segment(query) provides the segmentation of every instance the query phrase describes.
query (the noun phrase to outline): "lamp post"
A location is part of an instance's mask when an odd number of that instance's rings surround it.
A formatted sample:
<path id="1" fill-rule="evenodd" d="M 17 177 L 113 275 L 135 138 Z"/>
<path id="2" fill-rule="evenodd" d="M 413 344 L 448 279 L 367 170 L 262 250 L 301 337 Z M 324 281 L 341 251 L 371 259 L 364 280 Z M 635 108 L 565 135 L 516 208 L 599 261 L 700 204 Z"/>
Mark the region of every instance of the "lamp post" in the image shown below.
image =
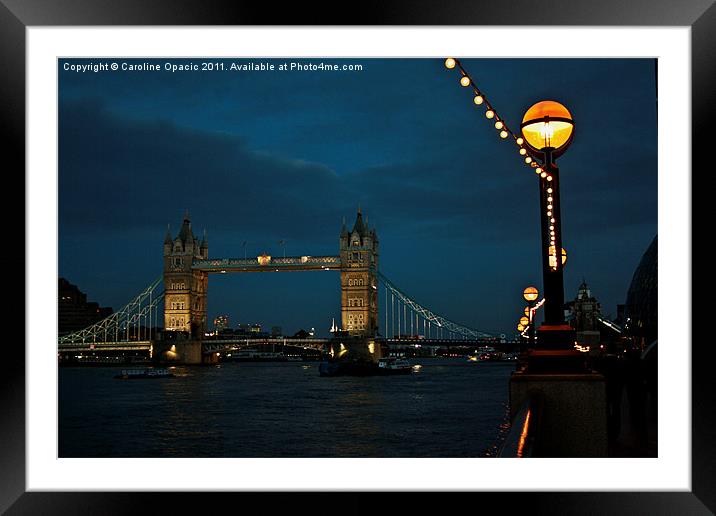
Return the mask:
<path id="1" fill-rule="evenodd" d="M 536 103 L 527 110 L 520 127 L 525 146 L 530 155 L 543 161 L 539 182 L 543 284 L 545 303 L 544 321 L 539 334 L 550 331 L 550 336 L 541 340 L 540 347 L 551 349 L 559 348 L 568 349 L 573 346 L 572 339 L 564 334 L 569 331 L 564 319 L 564 292 L 563 267 L 566 261 L 566 255 L 562 246 L 562 238 L 559 169 L 554 159 L 563 154 L 571 143 L 574 132 L 574 123 L 570 112 L 561 104 L 555 101 L 548 100 Z"/>
<path id="2" fill-rule="evenodd" d="M 568 110 L 556 101 L 544 101 L 533 105 L 526 113 L 520 126 L 521 133 L 519 137 L 507 128 L 504 122 L 458 60 L 449 58 L 444 61 L 447 68 L 459 70 L 461 87 L 472 88 L 474 105 L 486 108 L 484 115 L 494 126 L 503 141 L 512 135 L 524 162 L 539 175 L 543 281 L 543 298 L 535 307 L 545 304 L 545 318 L 539 329 L 539 349 L 536 348 L 533 301 L 540 295 L 536 288 L 530 286 L 523 294 L 530 305 L 532 349 L 519 359 L 523 365 L 510 377 L 510 415 L 513 425 L 522 407 L 531 406 L 535 391 L 540 391 L 544 405 L 561 409 L 539 411 L 540 441 L 538 455 L 549 457 L 586 457 L 607 455 L 606 389 L 603 376 L 588 370 L 582 353 L 574 349 L 574 332 L 564 321 L 564 300 L 563 267 L 566 261 L 566 253 L 562 245 L 559 170 L 554 161 L 568 148 L 573 136 L 574 122 Z M 518 331 L 525 329 L 520 323 Z M 584 435 L 585 429 L 589 434 L 588 438 Z"/>

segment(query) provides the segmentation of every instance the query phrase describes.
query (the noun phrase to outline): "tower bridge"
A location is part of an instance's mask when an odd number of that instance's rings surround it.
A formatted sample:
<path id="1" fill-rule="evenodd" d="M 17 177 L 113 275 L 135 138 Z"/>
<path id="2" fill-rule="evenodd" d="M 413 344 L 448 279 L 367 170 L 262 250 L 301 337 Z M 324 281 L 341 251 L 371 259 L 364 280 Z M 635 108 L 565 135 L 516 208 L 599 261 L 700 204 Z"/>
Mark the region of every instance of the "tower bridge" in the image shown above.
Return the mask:
<path id="1" fill-rule="evenodd" d="M 164 283 L 165 293 L 164 326 L 165 330 L 189 332 L 193 338 L 201 338 L 207 330 L 207 309 L 208 274 L 292 271 L 335 270 L 341 272 L 341 308 L 342 328 L 355 336 L 375 336 L 378 328 L 377 319 L 377 295 L 378 241 L 375 229 L 367 228 L 359 208 L 353 229 L 349 232 L 344 223 L 340 236 L 339 256 L 323 256 L 275 257 L 265 254 L 250 259 L 222 258 L 209 260 L 206 233 L 200 242 L 194 235 L 187 212 L 179 232 L 173 240 L 168 228 L 164 243 Z"/>
<path id="2" fill-rule="evenodd" d="M 163 247 L 163 274 L 133 300 L 115 314 L 87 328 L 62 337 L 58 341 L 58 353 L 92 350 L 98 352 L 102 350 L 147 349 L 155 356 L 185 356 L 184 360 L 193 363 L 202 362 L 202 355 L 212 354 L 221 345 L 232 346 L 237 343 L 221 343 L 204 339 L 207 329 L 208 275 L 213 274 L 326 270 L 340 272 L 340 296 L 341 304 L 340 335 L 355 342 L 364 342 L 371 359 L 379 359 L 381 346 L 375 346 L 376 341 L 390 342 L 391 338 L 408 335 L 445 342 L 465 340 L 474 342 L 494 336 L 454 322 L 421 305 L 392 283 L 379 269 L 379 244 L 376 229 L 368 227 L 359 208 L 352 230 L 343 224 L 339 237 L 338 254 L 333 256 L 314 256 L 310 255 L 275 257 L 265 254 L 249 258 L 209 258 L 208 240 L 205 231 L 201 240 L 194 235 L 188 212 L 184 216 L 179 233 L 173 238 L 168 226 Z M 379 286 L 384 287 L 384 327 L 379 327 Z M 158 327 L 164 327 L 159 340 Z"/>

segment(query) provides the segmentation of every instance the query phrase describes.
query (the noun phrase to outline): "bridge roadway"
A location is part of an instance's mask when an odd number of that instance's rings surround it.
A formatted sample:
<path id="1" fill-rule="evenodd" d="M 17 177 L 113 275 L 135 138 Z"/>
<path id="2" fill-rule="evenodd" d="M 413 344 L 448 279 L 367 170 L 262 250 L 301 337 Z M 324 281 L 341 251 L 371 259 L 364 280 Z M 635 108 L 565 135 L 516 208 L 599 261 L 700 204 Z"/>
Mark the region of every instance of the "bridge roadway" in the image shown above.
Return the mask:
<path id="1" fill-rule="evenodd" d="M 441 338 L 407 339 L 389 338 L 384 340 L 388 345 L 403 346 L 412 346 L 416 345 L 423 346 L 476 346 L 480 347 L 487 346 L 498 347 L 502 345 L 511 345 L 516 343 L 507 341 L 502 342 L 489 339 L 451 339 Z"/>
<path id="2" fill-rule="evenodd" d="M 202 343 L 203 352 L 212 352 L 254 346 L 279 345 L 317 349 L 321 348 L 331 339 L 317 338 L 300 339 L 295 338 L 232 338 L 230 339 L 205 339 Z M 518 343 L 511 342 L 496 342 L 488 340 L 446 339 L 379 339 L 377 341 L 384 342 L 391 348 L 399 348 L 420 346 L 421 347 L 433 346 L 438 347 L 474 347 L 491 346 L 497 348 L 514 346 Z M 58 346 L 58 352 L 87 351 L 151 351 L 155 341 L 149 340 L 129 341 L 92 342 L 78 343 L 63 343 Z"/>
<path id="3" fill-rule="evenodd" d="M 262 338 L 258 339 L 236 338 L 234 339 L 207 339 L 202 342 L 203 351 L 207 352 L 237 349 L 247 347 L 263 345 L 277 345 L 317 349 L 321 349 L 330 339 L 310 338 L 303 339 L 293 338 Z"/>
<path id="4" fill-rule="evenodd" d="M 311 256 L 289 257 L 274 257 L 263 255 L 258 257 L 239 259 L 230 258 L 224 259 L 195 260 L 192 265 L 192 269 L 210 273 L 247 272 L 270 272 L 304 270 L 341 270 L 340 256 Z"/>
<path id="5" fill-rule="evenodd" d="M 317 349 L 322 348 L 330 339 L 305 339 L 281 338 L 237 339 L 207 339 L 202 342 L 202 348 L 204 352 L 211 352 L 260 345 L 279 345 Z M 135 341 L 64 343 L 58 345 L 58 352 L 65 352 L 90 351 L 96 352 L 107 351 L 149 351 L 153 349 L 155 341 L 149 340 L 139 340 Z"/>
<path id="6" fill-rule="evenodd" d="M 153 347 L 153 341 L 149 340 L 138 340 L 134 341 L 121 341 L 99 342 L 94 342 L 62 343 L 58 345 L 58 352 L 87 351 L 150 351 Z"/>

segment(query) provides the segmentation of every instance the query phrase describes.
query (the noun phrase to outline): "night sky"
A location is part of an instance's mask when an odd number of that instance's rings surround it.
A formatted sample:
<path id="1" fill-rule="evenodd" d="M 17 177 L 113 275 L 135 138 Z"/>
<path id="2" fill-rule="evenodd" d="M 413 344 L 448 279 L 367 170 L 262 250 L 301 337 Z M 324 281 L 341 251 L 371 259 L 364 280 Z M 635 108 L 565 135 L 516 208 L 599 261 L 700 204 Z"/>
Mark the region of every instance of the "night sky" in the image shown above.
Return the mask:
<path id="1" fill-rule="evenodd" d="M 490 333 L 513 334 L 524 305 L 520 291 L 531 283 L 541 289 L 538 178 L 522 161 L 513 142 L 501 140 L 481 107 L 474 106 L 470 89 L 459 86 L 459 73 L 445 68 L 442 59 L 261 60 L 224 60 L 225 68 L 232 62 L 360 63 L 363 71 L 86 72 L 64 71 L 64 64 L 111 63 L 103 60 L 59 60 L 59 273 L 103 306 L 119 309 L 162 272 L 162 252 L 167 223 L 176 237 L 185 209 L 189 210 L 195 236 L 207 228 L 210 258 L 236 258 L 249 257 L 265 252 L 272 255 L 292 255 L 336 255 L 343 217 L 351 228 L 359 205 L 379 236 L 381 271 L 416 301 L 457 322 Z M 584 277 L 607 315 L 616 316 L 616 303 L 623 303 L 636 265 L 657 232 L 657 148 L 655 60 L 643 59 L 463 59 L 463 64 L 509 127 L 516 130 L 526 109 L 538 100 L 555 99 L 569 107 L 576 124 L 574 143 L 560 160 L 564 246 L 569 254 L 565 272 L 565 299 L 571 300 Z M 333 317 L 340 321 L 339 273 L 310 272 L 210 275 L 207 318 L 228 313 L 231 322 L 282 326 L 285 334 L 312 327 L 326 337 Z M 165 64 L 168 60 L 116 60 L 120 62 Z M 384 321 L 381 290 L 379 325 Z"/>

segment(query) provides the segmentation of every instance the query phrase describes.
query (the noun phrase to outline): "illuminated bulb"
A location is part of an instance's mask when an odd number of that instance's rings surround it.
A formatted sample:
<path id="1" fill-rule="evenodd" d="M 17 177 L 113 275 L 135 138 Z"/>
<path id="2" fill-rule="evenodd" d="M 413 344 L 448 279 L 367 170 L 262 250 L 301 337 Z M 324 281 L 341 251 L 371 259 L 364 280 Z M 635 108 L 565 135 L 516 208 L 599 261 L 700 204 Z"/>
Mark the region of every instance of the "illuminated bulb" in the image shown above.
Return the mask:
<path id="1" fill-rule="evenodd" d="M 542 172 L 542 168 L 541 167 L 537 167 L 536 172 L 536 173 L 540 173 Z"/>
<path id="2" fill-rule="evenodd" d="M 542 172 L 540 175 L 540 177 L 544 178 L 548 175 L 547 174 L 546 172 Z"/>
<path id="3" fill-rule="evenodd" d="M 552 181 L 552 176 L 549 176 L 545 179 L 547 179 L 547 181 Z"/>
<path id="4" fill-rule="evenodd" d="M 518 145 L 522 145 L 524 142 L 523 138 L 519 137 L 518 137 L 516 141 L 516 142 Z"/>
<path id="5" fill-rule="evenodd" d="M 547 206 L 547 209 L 551 210 L 553 207 L 551 204 Z"/>
<path id="6" fill-rule="evenodd" d="M 483 97 L 479 95 L 478 95 L 473 98 L 475 104 L 478 105 L 482 104 L 484 101 Z"/>
<path id="7" fill-rule="evenodd" d="M 530 163 L 532 162 L 532 158 L 528 156 L 528 157 L 525 158 L 525 163 L 529 164 Z"/>
<path id="8" fill-rule="evenodd" d="M 495 122 L 495 128 L 498 129 L 498 130 L 503 128 L 504 126 L 503 122 L 499 120 Z"/>
<path id="9" fill-rule="evenodd" d="M 553 192 L 552 188 L 548 188 L 547 191 L 548 193 L 552 193 Z"/>
<path id="10" fill-rule="evenodd" d="M 556 232 L 552 231 L 549 233 L 553 236 L 556 234 L 554 233 Z"/>
<path id="11" fill-rule="evenodd" d="M 464 87 L 466 87 L 470 85 L 470 81 L 469 77 L 465 76 L 463 76 L 460 80 L 460 84 Z"/>
<path id="12" fill-rule="evenodd" d="M 456 62 L 454 58 L 448 58 L 445 60 L 445 64 L 446 68 L 451 69 L 455 67 L 456 66 Z"/>
<path id="13" fill-rule="evenodd" d="M 533 162 L 529 165 L 533 168 L 537 167 L 539 165 L 535 162 Z"/>
<path id="14" fill-rule="evenodd" d="M 540 168 L 536 168 L 538 169 L 535 169 L 535 172 L 538 174 L 540 174 L 541 169 Z"/>
<path id="15" fill-rule="evenodd" d="M 495 114 L 494 111 L 490 110 L 488 110 L 485 115 L 488 119 L 492 119 L 493 118 Z"/>
<path id="16" fill-rule="evenodd" d="M 552 216 L 552 212 L 551 211 L 547 211 L 547 216 L 550 217 Z"/>
<path id="17" fill-rule="evenodd" d="M 500 137 L 504 139 L 505 138 L 507 138 L 508 134 L 508 132 L 503 130 L 503 131 L 500 132 Z"/>
<path id="18" fill-rule="evenodd" d="M 550 221 L 551 223 L 555 223 L 555 219 L 553 218 L 551 218 Z"/>
<path id="19" fill-rule="evenodd" d="M 519 150 L 519 154 L 521 155 L 525 155 L 527 151 L 525 150 L 527 149 L 521 148 Z"/>
<path id="20" fill-rule="evenodd" d="M 547 198 L 548 202 L 552 202 L 553 200 L 553 199 L 551 196 Z"/>
<path id="21" fill-rule="evenodd" d="M 552 225 L 550 225 L 549 228 L 550 230 L 554 230 L 554 226 Z"/>

